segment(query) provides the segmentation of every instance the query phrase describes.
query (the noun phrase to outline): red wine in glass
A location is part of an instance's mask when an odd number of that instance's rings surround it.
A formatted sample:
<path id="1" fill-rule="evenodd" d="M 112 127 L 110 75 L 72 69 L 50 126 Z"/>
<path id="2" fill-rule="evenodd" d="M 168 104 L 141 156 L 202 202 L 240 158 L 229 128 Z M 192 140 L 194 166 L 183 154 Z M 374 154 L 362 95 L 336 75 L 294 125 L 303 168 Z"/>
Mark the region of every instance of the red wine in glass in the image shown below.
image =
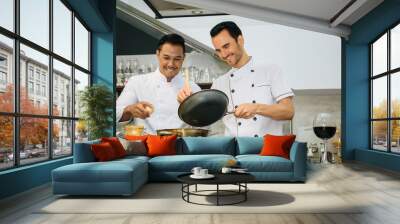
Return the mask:
<path id="1" fill-rule="evenodd" d="M 313 125 L 313 130 L 315 134 L 318 138 L 322 139 L 324 143 L 323 153 L 321 158 L 323 163 L 327 163 L 327 141 L 335 135 L 336 131 L 336 123 L 335 119 L 332 114 L 328 113 L 320 113 L 314 118 Z"/>
<path id="2" fill-rule="evenodd" d="M 336 131 L 336 127 L 332 126 L 315 126 L 317 127 L 313 127 L 314 132 L 318 138 L 325 140 L 327 140 L 331 138 L 335 135 Z"/>

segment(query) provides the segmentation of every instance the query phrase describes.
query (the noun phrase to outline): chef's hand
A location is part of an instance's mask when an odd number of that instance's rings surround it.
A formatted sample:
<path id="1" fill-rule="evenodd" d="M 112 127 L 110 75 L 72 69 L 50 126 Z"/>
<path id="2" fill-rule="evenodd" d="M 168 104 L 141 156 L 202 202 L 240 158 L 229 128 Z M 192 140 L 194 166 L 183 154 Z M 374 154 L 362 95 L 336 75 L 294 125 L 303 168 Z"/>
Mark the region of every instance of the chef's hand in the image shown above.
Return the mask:
<path id="1" fill-rule="evenodd" d="M 130 105 L 125 108 L 125 111 L 130 113 L 132 117 L 137 118 L 145 119 L 145 118 L 149 117 L 154 110 L 154 109 L 153 105 L 148 102 L 144 101 L 142 101 L 135 104 Z"/>
<path id="2" fill-rule="evenodd" d="M 256 115 L 258 108 L 258 104 L 252 103 L 246 103 L 240 105 L 235 109 L 234 114 L 236 117 L 241 118 L 248 119 L 253 117 Z"/>
<path id="3" fill-rule="evenodd" d="M 192 91 L 189 85 L 185 85 L 179 92 L 177 98 L 178 102 L 181 103 L 189 96 L 192 94 Z"/>

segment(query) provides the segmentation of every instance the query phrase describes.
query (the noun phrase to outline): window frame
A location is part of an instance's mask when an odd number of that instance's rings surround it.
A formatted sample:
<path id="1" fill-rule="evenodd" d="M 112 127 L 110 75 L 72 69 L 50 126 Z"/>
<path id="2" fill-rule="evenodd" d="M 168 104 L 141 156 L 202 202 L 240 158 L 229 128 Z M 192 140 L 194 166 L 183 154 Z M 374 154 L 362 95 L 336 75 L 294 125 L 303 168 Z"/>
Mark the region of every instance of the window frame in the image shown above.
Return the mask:
<path id="1" fill-rule="evenodd" d="M 392 113 L 391 109 L 392 105 L 391 93 L 392 89 L 391 82 L 392 76 L 399 72 L 400 72 L 400 67 L 391 69 L 391 33 L 392 29 L 400 25 L 400 21 L 398 21 L 392 25 L 368 44 L 369 48 L 369 140 L 370 150 L 390 153 L 395 154 L 400 154 L 400 152 L 392 152 L 392 121 L 400 120 L 400 117 L 392 117 Z M 387 113 L 386 118 L 373 118 L 373 82 L 374 80 L 382 77 L 386 77 L 387 93 L 387 103 L 386 107 Z M 382 73 L 374 75 L 373 72 L 373 44 L 385 35 L 387 33 L 387 60 L 386 71 Z M 386 151 L 381 150 L 374 148 L 373 123 L 376 121 L 386 121 L 387 130 L 386 133 L 387 136 L 386 141 Z"/>
<path id="2" fill-rule="evenodd" d="M 79 120 L 79 117 L 75 117 L 75 109 L 73 106 L 70 116 L 53 115 L 53 58 L 64 64 L 71 66 L 71 90 L 72 95 L 71 104 L 74 105 L 75 101 L 75 91 L 74 87 L 75 77 L 75 69 L 87 74 L 89 78 L 88 86 L 92 86 L 91 56 L 92 42 L 91 44 L 92 31 L 79 15 L 73 9 L 65 0 L 59 0 L 67 9 L 71 11 L 71 16 L 70 21 L 72 29 L 70 34 L 71 36 L 71 59 L 67 59 L 53 51 L 53 31 L 54 33 L 53 24 L 54 19 L 53 16 L 53 0 L 47 0 L 49 3 L 49 45 L 48 49 L 39 45 L 20 35 L 20 0 L 13 0 L 14 19 L 14 30 L 12 31 L 0 26 L 0 34 L 13 40 L 13 60 L 11 74 L 14 79 L 14 108 L 13 112 L 0 112 L 0 116 L 11 116 L 13 119 L 13 151 L 14 157 L 13 166 L 0 168 L 0 172 L 3 171 L 45 162 L 50 160 L 59 159 L 72 156 L 74 151 L 75 135 L 75 122 Z M 20 90 L 21 84 L 20 69 L 20 45 L 22 44 L 48 56 L 48 79 L 45 88 L 48 93 L 44 92 L 48 97 L 48 106 L 49 110 L 46 115 L 20 113 Z M 20 120 L 22 118 L 43 118 L 47 119 L 48 125 L 47 147 L 48 155 L 41 160 L 37 162 L 22 164 L 20 160 Z M 54 150 L 53 143 L 53 123 L 58 120 L 70 121 L 72 126 L 71 139 L 71 153 L 67 155 L 57 156 L 53 155 Z M 89 34 L 88 41 L 88 70 L 75 63 L 75 27 L 74 23 L 75 17 L 82 24 Z M 29 64 L 27 64 L 26 83 L 30 80 L 34 82 L 34 92 L 36 91 L 35 87 L 36 83 L 42 84 L 41 75 L 43 71 L 39 72 L 39 80 L 36 80 L 36 69 L 33 70 L 33 79 L 30 79 L 29 68 Z M 42 97 L 42 94 L 37 95 Z"/>

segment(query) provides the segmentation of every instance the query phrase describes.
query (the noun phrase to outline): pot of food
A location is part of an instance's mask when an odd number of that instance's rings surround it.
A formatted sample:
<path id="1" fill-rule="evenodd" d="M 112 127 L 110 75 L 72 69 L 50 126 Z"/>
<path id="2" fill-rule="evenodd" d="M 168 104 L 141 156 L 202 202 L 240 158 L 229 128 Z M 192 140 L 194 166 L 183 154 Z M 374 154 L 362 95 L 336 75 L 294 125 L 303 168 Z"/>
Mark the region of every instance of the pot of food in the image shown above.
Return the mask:
<path id="1" fill-rule="evenodd" d="M 194 128 L 179 128 L 177 129 L 163 129 L 157 130 L 157 135 L 163 136 L 168 135 L 176 135 L 179 137 L 204 137 L 208 135 L 208 130 L 204 129 Z"/>

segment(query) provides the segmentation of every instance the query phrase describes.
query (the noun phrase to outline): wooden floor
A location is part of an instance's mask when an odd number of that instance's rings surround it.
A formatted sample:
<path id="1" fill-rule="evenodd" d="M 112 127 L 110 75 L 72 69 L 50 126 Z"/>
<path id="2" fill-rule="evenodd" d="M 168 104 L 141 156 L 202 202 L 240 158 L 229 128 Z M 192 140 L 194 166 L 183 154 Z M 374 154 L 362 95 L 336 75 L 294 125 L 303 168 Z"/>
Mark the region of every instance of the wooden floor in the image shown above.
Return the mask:
<path id="1" fill-rule="evenodd" d="M 302 223 L 306 224 L 321 223 L 362 223 L 396 224 L 400 223 L 400 174 L 394 173 L 360 164 L 356 163 L 347 163 L 343 165 L 330 165 L 326 167 L 321 167 L 317 165 L 312 165 L 308 174 L 308 182 L 316 183 L 335 193 L 346 201 L 352 201 L 363 202 L 368 205 L 362 209 L 362 213 L 352 214 L 233 214 L 113 214 L 37 214 L 33 213 L 37 208 L 46 204 L 55 199 L 50 190 L 50 186 L 43 186 L 31 191 L 0 202 L 0 223 L 5 223 L 9 224 L 14 223 L 44 224 L 57 223 L 79 223 L 90 224 L 94 223 L 115 224 L 159 224 L 218 224 L 223 223 L 236 224 L 241 223 L 252 224 L 267 223 L 271 224 L 278 223 Z"/>

